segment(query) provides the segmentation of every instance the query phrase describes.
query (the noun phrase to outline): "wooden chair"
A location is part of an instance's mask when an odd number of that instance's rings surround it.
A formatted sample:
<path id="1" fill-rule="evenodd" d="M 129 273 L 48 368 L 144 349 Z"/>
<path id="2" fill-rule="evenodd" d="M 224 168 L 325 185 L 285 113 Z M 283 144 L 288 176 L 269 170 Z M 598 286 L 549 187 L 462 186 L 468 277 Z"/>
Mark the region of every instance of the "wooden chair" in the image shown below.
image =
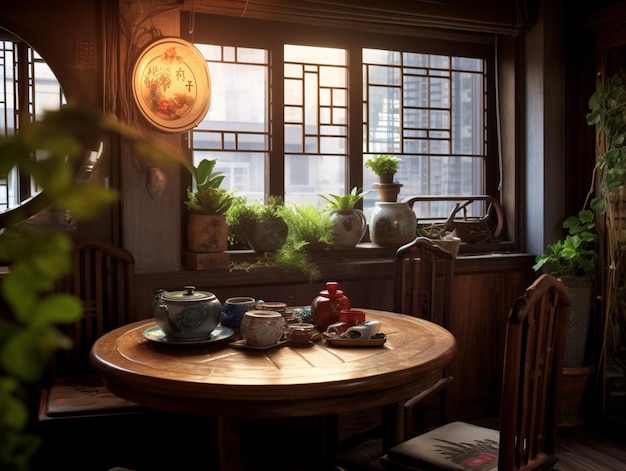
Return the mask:
<path id="1" fill-rule="evenodd" d="M 143 408 L 112 394 L 104 385 L 102 381 L 91 369 L 89 362 L 89 353 L 92 345 L 99 336 L 130 321 L 129 316 L 134 306 L 134 259 L 131 253 L 122 248 L 116 247 L 96 238 L 89 238 L 76 241 L 73 251 L 73 273 L 58 284 L 56 291 L 70 293 L 82 299 L 84 311 L 82 318 L 75 323 L 61 328 L 72 344 L 70 349 L 57 352 L 50 369 L 50 375 L 41 387 L 38 416 L 40 424 L 55 421 L 65 421 L 107 415 L 137 413 Z"/>
<path id="2" fill-rule="evenodd" d="M 513 305 L 507 323 L 499 431 L 462 422 L 452 422 L 406 441 L 390 449 L 380 460 L 384 468 L 390 470 L 439 470 L 466 469 L 465 464 L 472 463 L 472 469 L 497 469 L 501 471 L 509 471 L 551 469 L 558 459 L 554 455 L 561 380 L 561 374 L 570 305 L 568 291 L 562 283 L 550 274 L 539 277 Z"/>
<path id="3" fill-rule="evenodd" d="M 418 237 L 413 241 L 399 248 L 395 254 L 394 297 L 394 311 L 425 319 L 443 326 L 448 327 L 448 319 L 453 308 L 453 292 L 455 256 L 437 245 L 430 238 Z M 427 398 L 439 393 L 439 420 L 441 425 L 449 420 L 447 389 L 454 381 L 454 377 L 444 375 L 435 385 L 416 396 L 407 400 L 404 405 L 405 421 L 405 439 L 409 438 L 413 431 L 413 416 L 417 406 L 423 403 Z"/>
<path id="4" fill-rule="evenodd" d="M 421 318 L 446 326 L 453 304 L 453 285 L 455 256 L 437 245 L 430 238 L 418 237 L 413 241 L 399 248 L 396 253 L 394 262 L 395 266 L 393 302 L 394 311 Z M 385 430 L 376 411 L 365 411 L 365 413 L 356 413 L 343 417 L 344 428 L 350 428 L 349 434 L 338 443 L 338 455 L 343 458 L 337 460 L 340 465 L 354 465 L 353 456 L 358 456 L 363 445 L 368 446 L 368 442 L 374 437 L 382 438 L 382 447 L 385 452 L 392 443 L 397 443 L 397 438 L 393 430 Z M 439 394 L 439 425 L 448 421 L 447 387 L 455 381 L 453 377 L 444 375 L 437 383 L 401 404 L 383 407 L 383 423 L 385 416 L 397 416 L 399 410 L 403 415 L 404 427 L 403 441 L 415 434 L 413 429 L 415 412 L 422 406 L 431 405 L 426 399 Z M 367 413 L 373 418 L 367 419 Z M 356 427 L 349 422 L 357 423 Z M 359 429 L 358 422 L 362 423 Z"/>

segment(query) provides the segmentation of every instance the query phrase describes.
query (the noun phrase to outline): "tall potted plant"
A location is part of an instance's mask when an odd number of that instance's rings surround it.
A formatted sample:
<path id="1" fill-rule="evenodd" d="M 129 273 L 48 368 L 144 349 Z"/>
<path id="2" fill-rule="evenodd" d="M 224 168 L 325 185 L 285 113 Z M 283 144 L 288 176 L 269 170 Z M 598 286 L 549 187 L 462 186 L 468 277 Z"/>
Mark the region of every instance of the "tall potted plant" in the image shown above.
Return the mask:
<path id="1" fill-rule="evenodd" d="M 580 211 L 577 216 L 569 216 L 562 225 L 568 232 L 565 238 L 548 245 L 545 253 L 537 256 L 533 267 L 536 271 L 547 268 L 565 284 L 570 294 L 571 305 L 563 364 L 563 382 L 559 426 L 577 426 L 584 420 L 580 415 L 580 406 L 589 377 L 594 370 L 585 365 L 585 355 L 595 290 L 594 282 L 598 258 L 596 245 L 598 239 L 593 211 L 586 209 Z"/>
<path id="2" fill-rule="evenodd" d="M 325 195 L 318 195 L 327 202 L 327 208 L 329 209 L 331 221 L 333 222 L 332 245 L 337 248 L 351 248 L 357 245 L 363 237 L 367 229 L 367 223 L 365 214 L 354 206 L 367 194 L 355 187 L 347 195 L 337 195 L 333 194 Z"/>
<path id="3" fill-rule="evenodd" d="M 623 383 L 626 376 L 626 370 L 619 359 L 620 348 L 624 343 L 624 333 L 626 329 L 626 272 L 623 267 L 626 236 L 626 73 L 621 70 L 608 79 L 604 85 L 593 93 L 589 100 L 589 111 L 586 118 L 589 125 L 595 126 L 597 147 L 599 152 L 594 174 L 598 190 L 591 204 L 601 218 L 600 234 L 603 245 L 602 255 L 603 277 L 600 286 L 600 298 L 602 302 L 602 326 L 603 332 L 602 343 L 598 349 L 600 356 L 599 365 L 603 372 L 603 383 L 601 389 L 603 404 L 609 395 L 623 395 Z M 610 406 L 607 405 L 607 414 L 611 414 Z M 610 370 L 612 375 L 604 374 Z"/>
<path id="4" fill-rule="evenodd" d="M 198 165 L 191 168 L 192 177 L 195 182 L 195 190 L 188 188 L 186 204 L 190 211 L 187 228 L 187 235 L 188 249 L 193 252 L 222 252 L 228 249 L 228 227 L 225 214 L 232 204 L 233 194 L 220 186 L 225 176 L 222 172 L 213 172 L 217 160 L 203 159 Z"/>

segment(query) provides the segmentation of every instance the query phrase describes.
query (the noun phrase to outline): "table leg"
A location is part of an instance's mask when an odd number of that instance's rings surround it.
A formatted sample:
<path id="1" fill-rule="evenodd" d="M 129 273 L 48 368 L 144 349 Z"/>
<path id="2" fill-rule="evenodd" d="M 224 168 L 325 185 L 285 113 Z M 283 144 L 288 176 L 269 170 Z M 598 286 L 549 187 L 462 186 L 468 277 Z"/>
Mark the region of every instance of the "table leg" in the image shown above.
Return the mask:
<path id="1" fill-rule="evenodd" d="M 223 471 L 239 471 L 243 469 L 242 460 L 242 450 L 241 443 L 240 424 L 235 417 L 218 417 L 217 426 L 219 452 L 220 468 Z"/>
<path id="2" fill-rule="evenodd" d="M 393 446 L 405 440 L 405 426 L 404 403 L 394 403 L 383 406 L 382 415 L 383 413 L 383 434 L 383 450 L 385 453 Z"/>

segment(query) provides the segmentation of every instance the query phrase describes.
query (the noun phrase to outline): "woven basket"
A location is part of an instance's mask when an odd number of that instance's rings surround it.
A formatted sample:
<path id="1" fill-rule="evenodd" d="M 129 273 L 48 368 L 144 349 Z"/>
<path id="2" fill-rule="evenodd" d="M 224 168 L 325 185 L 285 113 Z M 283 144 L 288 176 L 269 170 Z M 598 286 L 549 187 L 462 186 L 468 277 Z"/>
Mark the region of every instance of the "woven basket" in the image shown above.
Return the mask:
<path id="1" fill-rule="evenodd" d="M 581 407 L 589 378 L 593 371 L 591 367 L 581 367 L 577 368 L 563 368 L 563 373 L 559 414 L 559 419 L 557 424 L 559 428 L 569 428 L 579 426 L 585 422 L 585 418 L 581 413 Z"/>

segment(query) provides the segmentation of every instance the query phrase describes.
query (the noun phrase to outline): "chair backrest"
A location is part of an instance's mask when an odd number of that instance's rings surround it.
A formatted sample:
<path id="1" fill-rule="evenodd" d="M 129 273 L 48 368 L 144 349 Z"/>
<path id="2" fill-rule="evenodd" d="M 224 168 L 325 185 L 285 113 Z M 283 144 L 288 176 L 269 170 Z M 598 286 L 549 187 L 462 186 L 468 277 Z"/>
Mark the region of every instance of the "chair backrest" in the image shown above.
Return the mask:
<path id="1" fill-rule="evenodd" d="M 499 470 L 519 469 L 552 459 L 554 452 L 564 349 L 570 305 L 570 299 L 566 287 L 552 275 L 544 274 L 538 278 L 514 304 L 508 318 L 506 336 L 501 403 L 499 465 Z"/>
<path id="2" fill-rule="evenodd" d="M 71 293 L 81 299 L 84 311 L 81 319 L 73 324 L 61 327 L 64 333 L 74 344 L 67 350 L 59 351 L 53 369 L 54 374 L 79 374 L 90 370 L 88 357 L 91 347 L 97 338 L 107 332 L 128 322 L 135 298 L 135 267 L 133 255 L 125 249 L 112 245 L 105 241 L 95 238 L 87 238 L 76 241 L 73 250 L 73 271 L 69 276 L 59 282 L 56 288 L 57 292 Z"/>
<path id="3" fill-rule="evenodd" d="M 430 239 L 423 237 L 418 237 L 413 241 L 399 248 L 395 254 L 394 295 L 394 312 L 402 313 L 422 318 L 436 323 L 440 325 L 447 325 L 446 320 L 452 310 L 453 298 L 452 291 L 453 287 L 455 256 L 437 245 Z"/>

